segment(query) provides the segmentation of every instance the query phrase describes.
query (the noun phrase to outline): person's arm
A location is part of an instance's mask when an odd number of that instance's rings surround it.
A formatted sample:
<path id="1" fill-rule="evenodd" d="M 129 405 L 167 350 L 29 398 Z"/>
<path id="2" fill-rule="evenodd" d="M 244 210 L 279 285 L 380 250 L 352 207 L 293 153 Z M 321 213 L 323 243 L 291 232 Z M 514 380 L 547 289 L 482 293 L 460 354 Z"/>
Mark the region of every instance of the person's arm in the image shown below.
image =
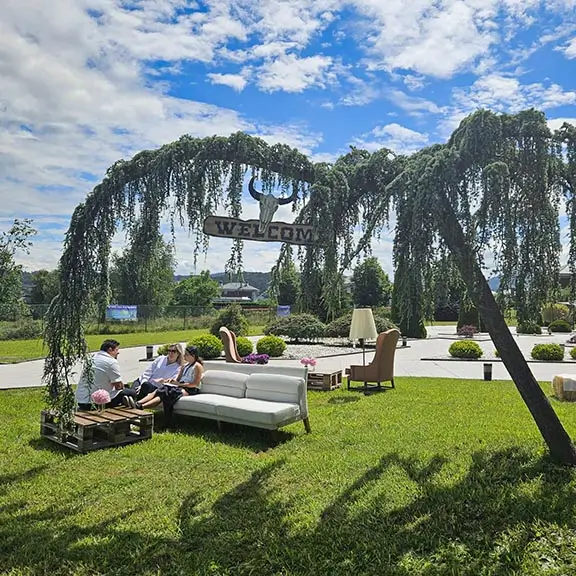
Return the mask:
<path id="1" fill-rule="evenodd" d="M 179 384 L 184 388 L 195 388 L 199 387 L 203 373 L 203 368 L 198 362 L 194 366 L 194 377 L 191 382 Z"/>
<path id="2" fill-rule="evenodd" d="M 150 381 L 151 378 L 158 365 L 164 357 L 160 356 L 154 360 L 148 367 L 141 376 L 140 378 L 140 382 Z"/>
<path id="3" fill-rule="evenodd" d="M 108 375 L 111 383 L 114 388 L 118 390 L 123 389 L 124 387 L 121 374 L 119 365 L 117 361 L 109 365 L 108 371 Z"/>

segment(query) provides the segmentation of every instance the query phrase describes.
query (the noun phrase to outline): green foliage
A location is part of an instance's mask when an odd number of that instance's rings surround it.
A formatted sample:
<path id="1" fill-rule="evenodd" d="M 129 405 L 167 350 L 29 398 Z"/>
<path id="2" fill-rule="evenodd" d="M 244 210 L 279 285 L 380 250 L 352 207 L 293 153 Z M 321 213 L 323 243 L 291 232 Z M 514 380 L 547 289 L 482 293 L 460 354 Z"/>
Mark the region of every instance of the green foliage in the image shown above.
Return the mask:
<path id="1" fill-rule="evenodd" d="M 170 304 L 174 282 L 175 259 L 172 246 L 165 241 L 157 229 L 151 231 L 146 223 L 141 223 L 133 231 L 130 244 L 122 254 L 115 254 L 112 259 L 112 267 L 110 273 L 110 280 L 113 302 L 120 304 L 156 306 L 161 308 Z"/>
<path id="2" fill-rule="evenodd" d="M 222 341 L 218 337 L 211 334 L 205 334 L 193 338 L 186 344 L 189 346 L 197 346 L 201 358 L 207 360 L 220 357 L 224 349 Z"/>
<path id="3" fill-rule="evenodd" d="M 570 354 L 571 358 L 576 360 L 576 347 L 572 347 L 571 349 L 570 347 Z"/>
<path id="4" fill-rule="evenodd" d="M 470 340 L 462 340 L 454 342 L 450 345 L 449 350 L 450 355 L 457 358 L 476 359 L 480 358 L 484 353 L 481 348 L 477 342 Z"/>
<path id="5" fill-rule="evenodd" d="M 42 335 L 42 327 L 40 322 L 29 318 L 23 318 L 17 323 L 3 327 L 0 333 L 0 340 L 22 340 L 38 338 Z"/>
<path id="6" fill-rule="evenodd" d="M 57 270 L 50 271 L 46 270 L 40 270 L 32 274 L 32 286 L 29 297 L 29 302 L 34 305 L 45 304 L 49 304 L 59 292 L 59 271 Z"/>
<path id="7" fill-rule="evenodd" d="M 537 360 L 554 361 L 562 361 L 564 357 L 564 351 L 563 347 L 558 344 L 536 344 L 532 349 L 531 354 L 532 358 Z"/>
<path id="8" fill-rule="evenodd" d="M 516 327 L 516 332 L 519 334 L 542 334 L 541 326 L 535 322 L 519 322 Z"/>
<path id="9" fill-rule="evenodd" d="M 15 219 L 10 229 L 0 234 L 0 320 L 17 320 L 23 315 L 25 308 L 22 298 L 22 266 L 15 263 L 15 256 L 19 250 L 28 254 L 31 244 L 30 238 L 37 233 L 31 225 L 32 221 L 28 219 L 21 220 Z"/>
<path id="10" fill-rule="evenodd" d="M 236 344 L 239 355 L 242 357 L 246 356 L 253 352 L 254 346 L 251 340 L 245 337 L 240 336 L 236 338 Z"/>
<path id="11" fill-rule="evenodd" d="M 211 279 L 209 271 L 202 271 L 199 275 L 186 278 L 178 282 L 173 289 L 172 303 L 177 306 L 185 306 L 190 307 L 191 315 L 199 315 L 203 314 L 212 307 L 213 300 L 219 296 L 221 291 L 219 284 L 215 280 Z"/>
<path id="12" fill-rule="evenodd" d="M 353 298 L 355 307 L 370 307 L 385 306 L 389 304 L 392 292 L 392 285 L 387 275 L 384 271 L 376 257 L 369 257 L 355 268 L 352 276 Z"/>
<path id="13" fill-rule="evenodd" d="M 277 299 L 279 305 L 287 305 L 294 306 L 298 303 L 300 296 L 300 277 L 292 258 L 279 270 L 279 275 L 277 291 Z"/>
<path id="14" fill-rule="evenodd" d="M 288 316 L 278 318 L 265 328 L 265 333 L 286 337 L 297 342 L 302 340 L 304 341 L 315 340 L 323 337 L 326 332 L 326 325 L 311 314 L 302 313 L 304 314 L 292 314 Z"/>
<path id="15" fill-rule="evenodd" d="M 233 304 L 221 310 L 212 323 L 210 331 L 212 335 L 219 336 L 220 327 L 224 326 L 237 335 L 235 336 L 244 336 L 248 334 L 249 323 L 240 305 L 236 304 Z"/>
<path id="16" fill-rule="evenodd" d="M 170 343 L 167 343 L 162 345 L 157 348 L 157 354 L 158 356 L 162 355 L 165 356 L 168 354 L 168 350 L 171 345 Z"/>
<path id="17" fill-rule="evenodd" d="M 476 327 L 478 332 L 483 332 L 484 330 L 478 309 L 472 304 L 466 296 L 462 300 L 460 305 L 457 326 L 457 330 L 465 326 L 472 326 Z"/>
<path id="18" fill-rule="evenodd" d="M 566 333 L 572 331 L 572 325 L 567 320 L 561 319 L 550 322 L 549 327 L 550 331 L 555 332 L 562 332 Z"/>
<path id="19" fill-rule="evenodd" d="M 325 334 L 327 337 L 340 338 L 348 338 L 352 319 L 352 313 L 349 313 L 333 321 L 326 326 Z M 380 333 L 396 327 L 389 317 L 378 313 L 377 311 L 374 311 L 374 316 L 377 332 Z"/>
<path id="20" fill-rule="evenodd" d="M 273 335 L 267 335 L 257 341 L 256 347 L 258 354 L 266 354 L 271 357 L 281 357 L 286 349 L 286 344 L 283 339 Z"/>
<path id="21" fill-rule="evenodd" d="M 553 303 L 547 303 L 541 310 L 541 314 L 544 325 L 548 325 L 552 322 L 559 320 L 568 320 L 570 312 L 569 307 L 563 304 Z"/>

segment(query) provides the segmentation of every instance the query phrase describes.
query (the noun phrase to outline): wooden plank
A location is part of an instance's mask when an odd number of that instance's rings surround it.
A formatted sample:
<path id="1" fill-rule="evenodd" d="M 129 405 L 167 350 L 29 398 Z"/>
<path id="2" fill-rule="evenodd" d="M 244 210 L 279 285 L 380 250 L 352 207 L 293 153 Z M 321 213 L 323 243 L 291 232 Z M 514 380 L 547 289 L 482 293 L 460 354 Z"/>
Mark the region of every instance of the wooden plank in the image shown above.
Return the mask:
<path id="1" fill-rule="evenodd" d="M 84 413 L 82 417 L 95 423 L 101 424 L 109 422 L 108 420 L 104 418 L 97 414 L 88 412 Z"/>

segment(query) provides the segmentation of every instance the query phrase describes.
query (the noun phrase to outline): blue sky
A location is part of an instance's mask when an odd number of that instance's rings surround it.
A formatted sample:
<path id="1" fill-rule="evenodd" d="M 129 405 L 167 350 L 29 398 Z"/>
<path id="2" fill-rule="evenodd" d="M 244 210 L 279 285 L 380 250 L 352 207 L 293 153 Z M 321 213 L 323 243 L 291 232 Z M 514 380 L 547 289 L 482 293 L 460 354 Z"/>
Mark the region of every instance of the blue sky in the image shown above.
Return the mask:
<path id="1" fill-rule="evenodd" d="M 72 211 L 113 163 L 144 148 L 155 148 L 186 133 L 201 137 L 243 130 L 268 140 L 296 146 L 316 160 L 333 160 L 352 144 L 372 151 L 384 146 L 405 154 L 447 138 L 463 117 L 480 107 L 511 113 L 532 106 L 545 111 L 553 129 L 566 120 L 576 124 L 576 0 L 341 0 L 50 0 L 4 0 L 0 5 L 0 222 L 5 231 L 14 217 L 31 217 L 39 233 L 30 254 L 17 255 L 27 270 L 56 267 Z M 278 254 L 278 245 L 251 242 L 244 245 L 246 270 L 269 270 Z M 230 250 L 230 241 L 212 238 L 207 258 L 198 267 L 220 272 Z M 184 230 L 177 233 L 178 274 L 193 272 L 190 239 Z M 392 274 L 391 237 L 386 234 L 373 248 L 385 269 Z M 257 205 L 247 197 L 245 218 L 257 216 Z M 281 208 L 276 219 L 291 220 L 290 208 Z M 125 240 L 120 232 L 113 242 L 120 251 Z"/>

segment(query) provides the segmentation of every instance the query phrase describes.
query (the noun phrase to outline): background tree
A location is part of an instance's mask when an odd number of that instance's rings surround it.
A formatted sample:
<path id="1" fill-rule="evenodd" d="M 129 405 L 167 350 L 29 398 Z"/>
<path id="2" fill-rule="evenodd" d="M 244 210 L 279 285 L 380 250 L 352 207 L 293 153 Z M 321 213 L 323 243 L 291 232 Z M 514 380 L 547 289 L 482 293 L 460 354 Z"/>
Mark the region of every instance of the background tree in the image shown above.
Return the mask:
<path id="1" fill-rule="evenodd" d="M 112 298 L 115 303 L 122 304 L 156 307 L 162 307 L 168 305 L 172 299 L 172 293 L 174 282 L 175 261 L 173 247 L 165 241 L 158 231 L 150 238 L 144 240 L 141 231 L 137 229 L 128 248 L 121 254 L 113 255 L 110 276 Z"/>
<path id="2" fill-rule="evenodd" d="M 11 228 L 6 232 L 2 232 L 0 236 L 0 320 L 13 320 L 19 317 L 25 308 L 22 296 L 22 266 L 15 263 L 15 255 L 19 250 L 28 253 L 32 243 L 30 238 L 36 234 L 36 230 L 31 226 L 32 220 L 28 219 L 21 220 L 15 219 Z"/>
<path id="3" fill-rule="evenodd" d="M 278 292 L 277 299 L 279 305 L 289 305 L 293 307 L 298 303 L 300 296 L 300 276 L 292 259 L 290 259 L 286 266 L 281 269 L 278 285 Z"/>
<path id="4" fill-rule="evenodd" d="M 178 306 L 185 306 L 190 307 L 190 314 L 197 315 L 205 313 L 207 309 L 212 308 L 212 304 L 214 299 L 220 296 L 221 291 L 219 283 L 211 278 L 209 271 L 203 271 L 198 275 L 189 277 L 181 280 L 174 286 L 172 304 Z"/>
<path id="5" fill-rule="evenodd" d="M 50 271 L 43 269 L 33 273 L 31 278 L 32 284 L 29 296 L 29 303 L 35 305 L 48 305 L 59 292 L 59 274 L 58 270 L 54 270 Z"/>
<path id="6" fill-rule="evenodd" d="M 356 307 L 370 307 L 387 306 L 390 301 L 392 290 L 392 285 L 386 272 L 384 271 L 376 257 L 369 257 L 355 267 L 352 278 L 352 286 L 353 300 Z"/>

